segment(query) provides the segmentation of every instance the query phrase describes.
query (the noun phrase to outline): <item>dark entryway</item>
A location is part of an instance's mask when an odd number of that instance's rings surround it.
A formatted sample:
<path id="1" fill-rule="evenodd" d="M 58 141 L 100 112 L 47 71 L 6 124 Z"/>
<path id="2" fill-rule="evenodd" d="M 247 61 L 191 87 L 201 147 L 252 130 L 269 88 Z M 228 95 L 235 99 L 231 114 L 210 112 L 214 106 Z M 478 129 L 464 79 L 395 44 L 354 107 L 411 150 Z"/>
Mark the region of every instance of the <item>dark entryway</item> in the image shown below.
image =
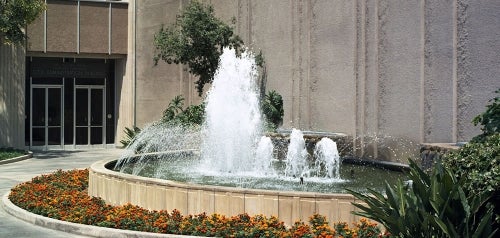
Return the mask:
<path id="1" fill-rule="evenodd" d="M 114 96 L 114 60 L 104 59 L 89 59 L 34 57 L 28 57 L 27 61 L 26 106 L 26 145 L 33 149 L 60 149 L 90 147 L 104 147 L 108 144 L 114 144 L 115 127 Z"/>

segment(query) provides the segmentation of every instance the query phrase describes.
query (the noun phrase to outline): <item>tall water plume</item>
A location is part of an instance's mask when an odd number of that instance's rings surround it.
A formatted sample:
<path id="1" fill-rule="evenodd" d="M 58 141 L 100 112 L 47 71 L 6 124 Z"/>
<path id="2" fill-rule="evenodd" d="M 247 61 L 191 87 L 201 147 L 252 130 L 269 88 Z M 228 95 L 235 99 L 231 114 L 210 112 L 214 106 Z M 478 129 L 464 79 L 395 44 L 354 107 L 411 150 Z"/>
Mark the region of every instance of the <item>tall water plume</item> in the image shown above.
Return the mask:
<path id="1" fill-rule="evenodd" d="M 202 169 L 225 173 L 236 173 L 251 170 L 258 141 L 262 134 L 262 127 L 261 116 L 259 108 L 259 99 L 256 86 L 257 74 L 254 56 L 250 53 L 242 53 L 240 57 L 236 56 L 234 49 L 228 49 L 226 48 L 220 58 L 219 67 L 217 71 L 211 88 L 206 99 L 206 116 L 203 128 L 204 139 L 201 152 L 203 164 Z"/>

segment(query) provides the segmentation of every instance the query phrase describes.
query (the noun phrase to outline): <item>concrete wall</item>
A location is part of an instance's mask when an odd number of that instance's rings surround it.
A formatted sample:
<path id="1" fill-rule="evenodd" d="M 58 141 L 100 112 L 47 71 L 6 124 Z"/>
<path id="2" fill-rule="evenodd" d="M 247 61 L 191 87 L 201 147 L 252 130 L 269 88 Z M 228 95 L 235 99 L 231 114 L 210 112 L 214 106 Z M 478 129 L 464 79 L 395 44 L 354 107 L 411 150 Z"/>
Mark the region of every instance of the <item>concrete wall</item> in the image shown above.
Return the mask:
<path id="1" fill-rule="evenodd" d="M 25 49 L 21 46 L 2 45 L 0 41 L 0 147 L 12 147 L 22 149 L 24 149 L 25 117 L 25 98 L 24 94 L 25 86 Z"/>
<path id="2" fill-rule="evenodd" d="M 237 18 L 236 31 L 248 46 L 263 52 L 268 72 L 267 90 L 274 89 L 283 95 L 285 106 L 284 127 L 339 132 L 353 135 L 358 144 L 374 144 L 362 149 L 379 156 L 393 144 L 404 142 L 408 148 L 419 150 L 415 144 L 425 142 L 452 142 L 468 140 L 481 131 L 470 123 L 474 116 L 484 111 L 487 101 L 494 97 L 494 91 L 500 87 L 500 81 L 497 76 L 500 72 L 500 15 L 500 2 L 495 0 L 472 1 L 468 0 L 413 0 L 409 1 L 387 0 L 372 1 L 364 0 L 308 0 L 286 1 L 217 0 L 210 1 L 219 17 L 228 21 L 231 17 Z M 141 126 L 161 116 L 161 112 L 175 95 L 184 94 L 189 103 L 199 101 L 193 86 L 194 79 L 186 73 L 184 67 L 162 63 L 154 68 L 152 60 L 154 50 L 152 44 L 153 34 L 159 30 L 162 24 L 169 25 L 175 20 L 175 16 L 189 1 L 171 1 L 149 0 L 137 2 L 137 52 L 141 53 L 137 60 L 137 123 Z"/>

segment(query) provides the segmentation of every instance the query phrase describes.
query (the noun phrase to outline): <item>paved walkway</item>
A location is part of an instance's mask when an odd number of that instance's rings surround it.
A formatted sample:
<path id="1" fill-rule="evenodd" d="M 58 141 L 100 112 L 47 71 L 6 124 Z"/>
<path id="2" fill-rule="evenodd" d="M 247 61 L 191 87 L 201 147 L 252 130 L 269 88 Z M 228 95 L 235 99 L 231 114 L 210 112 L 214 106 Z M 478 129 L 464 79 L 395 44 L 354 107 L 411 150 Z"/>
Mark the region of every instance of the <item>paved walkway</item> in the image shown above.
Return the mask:
<path id="1" fill-rule="evenodd" d="M 86 168 L 96 161 L 109 158 L 117 158 L 123 151 L 119 149 L 94 149 L 90 150 L 79 150 L 59 151 L 35 152 L 32 158 L 22 161 L 4 165 L 0 165 L 0 197 L 9 192 L 12 187 L 22 182 L 31 180 L 35 176 L 52 172 L 58 169 L 68 170 L 78 168 Z M 26 237 L 52 237 L 56 238 L 71 237 L 85 237 L 63 232 L 49 229 L 31 224 L 11 216 L 4 211 L 0 205 L 0 238 L 9 237 L 9 238 Z"/>

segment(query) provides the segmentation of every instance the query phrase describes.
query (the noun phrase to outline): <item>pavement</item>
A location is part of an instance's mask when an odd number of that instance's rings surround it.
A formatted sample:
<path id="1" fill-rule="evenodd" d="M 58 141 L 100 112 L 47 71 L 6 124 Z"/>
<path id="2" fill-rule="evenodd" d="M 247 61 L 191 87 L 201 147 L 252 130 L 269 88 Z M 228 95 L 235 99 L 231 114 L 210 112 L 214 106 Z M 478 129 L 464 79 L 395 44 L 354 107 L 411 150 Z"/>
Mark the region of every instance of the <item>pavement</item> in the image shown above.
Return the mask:
<path id="1" fill-rule="evenodd" d="M 88 168 L 93 163 L 100 160 L 119 157 L 124 150 L 118 149 L 90 149 L 88 150 L 45 151 L 43 152 L 35 152 L 32 158 L 17 162 L 0 165 L 0 197 L 9 192 L 11 188 L 20 183 L 27 181 L 36 176 L 53 172 L 59 169 L 68 170 L 79 168 Z M 9 215 L 0 205 L 0 238 L 49 237 L 53 238 L 80 237 L 88 237 L 86 236 L 80 236 L 35 225 Z"/>

